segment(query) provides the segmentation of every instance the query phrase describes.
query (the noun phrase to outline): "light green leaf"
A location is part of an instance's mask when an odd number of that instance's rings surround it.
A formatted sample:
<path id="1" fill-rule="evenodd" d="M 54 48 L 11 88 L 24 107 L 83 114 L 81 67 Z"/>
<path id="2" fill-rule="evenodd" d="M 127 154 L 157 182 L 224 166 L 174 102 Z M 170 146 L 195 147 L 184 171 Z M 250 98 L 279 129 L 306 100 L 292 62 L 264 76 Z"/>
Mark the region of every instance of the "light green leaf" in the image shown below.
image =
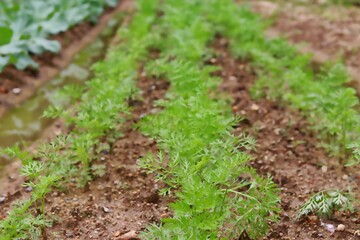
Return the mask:
<path id="1" fill-rule="evenodd" d="M 32 59 L 29 55 L 22 55 L 17 58 L 17 62 L 15 64 L 16 68 L 22 70 L 23 70 L 27 67 L 30 66 L 34 68 L 37 68 L 38 66 L 38 64 L 34 61 Z"/>
<path id="2" fill-rule="evenodd" d="M 56 41 L 50 40 L 48 40 L 44 38 L 35 38 L 34 40 L 27 45 L 29 45 L 29 49 L 32 53 L 39 54 L 43 53 L 45 50 L 53 52 L 59 52 L 61 48 L 60 43 Z"/>
<path id="3" fill-rule="evenodd" d="M 24 51 L 24 47 L 22 46 L 21 42 L 11 42 L 10 44 L 2 46 L 0 46 L 0 54 L 3 55 L 19 54 L 23 52 Z"/>

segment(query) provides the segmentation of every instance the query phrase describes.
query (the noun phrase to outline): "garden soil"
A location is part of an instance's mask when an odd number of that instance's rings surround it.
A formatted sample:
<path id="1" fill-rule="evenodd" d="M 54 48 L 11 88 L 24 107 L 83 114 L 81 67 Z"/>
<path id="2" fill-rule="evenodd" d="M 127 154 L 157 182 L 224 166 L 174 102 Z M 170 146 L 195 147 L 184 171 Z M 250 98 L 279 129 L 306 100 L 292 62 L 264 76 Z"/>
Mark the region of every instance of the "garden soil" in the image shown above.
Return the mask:
<path id="1" fill-rule="evenodd" d="M 322 10 L 318 8 L 314 9 L 314 5 L 297 6 L 296 4 L 281 5 L 270 1 L 252 1 L 252 6 L 255 11 L 260 13 L 267 18 L 270 17 L 274 22 L 269 29 L 267 33 L 269 37 L 284 37 L 294 43 L 298 44 L 299 48 L 304 52 L 312 54 L 315 62 L 322 63 L 329 61 L 334 62 L 341 60 L 345 63 L 350 74 L 352 80 L 349 84 L 357 90 L 360 98 L 360 9 L 355 7 L 349 8 L 338 6 Z"/>
<path id="2" fill-rule="evenodd" d="M 47 230 L 48 239 L 138 239 L 138 233 L 151 223 L 158 223 L 160 219 L 170 215 L 167 206 L 169 199 L 165 197 L 159 197 L 158 190 L 162 187 L 161 183 L 155 183 L 153 175 L 149 175 L 137 166 L 137 160 L 149 153 L 156 154 L 157 150 L 156 142 L 147 138 L 133 126 L 144 116 L 159 110 L 153 106 L 154 101 L 162 99 L 168 88 L 167 82 L 149 77 L 148 78 L 143 71 L 139 74 L 138 87 L 142 92 L 142 99 L 129 101 L 132 108 L 132 116 L 124 125 L 123 130 L 124 136 L 115 143 L 111 152 L 100 155 L 94 164 L 106 164 L 106 172 L 104 176 L 89 183 L 89 189 L 85 191 L 70 185 L 67 192 L 55 192 L 47 198 L 47 212 L 54 215 L 57 219 L 53 227 Z"/>
<path id="3" fill-rule="evenodd" d="M 251 99 L 250 89 L 256 79 L 256 72 L 247 61 L 232 58 L 228 50 L 228 41 L 219 37 L 213 47 L 216 54 L 209 62 L 222 68 L 215 74 L 225 79 L 219 88 L 223 93 L 232 95 L 232 107 L 234 114 L 246 117 L 234 130 L 234 134 L 248 133 L 256 139 L 256 151 L 250 153 L 254 159 L 252 165 L 264 176 L 271 176 L 280 189 L 281 203 L 281 217 L 279 223 L 272 223 L 266 239 L 280 240 L 337 239 L 341 240 L 360 239 L 355 232 L 359 230 L 360 218 L 359 213 L 336 213 L 332 219 L 322 219 L 312 215 L 295 221 L 296 210 L 313 194 L 324 189 L 335 189 L 346 190 L 349 185 L 359 200 L 360 173 L 359 169 L 348 170 L 339 165 L 334 158 L 329 157 L 324 149 L 318 147 L 317 134 L 311 130 L 300 113 L 278 103 L 264 99 L 256 100 Z M 97 157 L 95 164 L 106 164 L 106 174 L 90 182 L 88 190 L 79 189 L 71 183 L 64 192 L 56 191 L 47 197 L 46 212 L 54 217 L 54 226 L 46 230 L 47 239 L 138 239 L 138 233 L 151 223 L 158 223 L 160 219 L 172 215 L 166 205 L 172 200 L 158 195 L 158 190 L 162 184 L 154 181 L 154 176 L 147 174 L 136 166 L 137 160 L 149 152 L 157 153 L 156 142 L 143 136 L 133 125 L 145 115 L 159 111 L 153 104 L 155 100 L 162 99 L 169 86 L 165 81 L 153 78 L 140 70 L 138 86 L 142 91 L 142 98 L 129 102 L 133 109 L 130 119 L 124 124 L 123 130 L 124 136 L 115 143 L 111 152 L 105 152 Z M 14 200 L 21 199 L 29 195 L 26 189 L 21 188 L 16 191 L 0 197 L 0 220 L 4 217 Z M 330 232 L 329 225 L 336 229 L 339 224 L 345 225 L 344 231 Z M 18 181 L 19 177 L 8 175 L 9 182 Z M 33 78 L 35 73 L 23 73 Z M 296 37 L 289 37 L 295 41 Z M 332 54 L 327 47 L 328 54 Z M 52 64 L 56 60 L 47 62 Z M 324 34 L 328 30 L 322 30 Z M 311 42 L 311 36 L 307 41 Z"/>
<path id="4" fill-rule="evenodd" d="M 296 211 L 311 195 L 322 190 L 331 189 L 346 190 L 349 185 L 360 200 L 360 169 L 353 169 L 352 173 L 345 170 L 333 159 L 328 156 L 324 149 L 319 148 L 316 133 L 311 131 L 305 120 L 300 113 L 286 107 L 281 104 L 264 99 L 256 101 L 251 98 L 250 90 L 256 78 L 256 73 L 247 61 L 233 59 L 229 53 L 226 39 L 219 39 L 214 46 L 217 56 L 212 62 L 223 69 L 216 74 L 225 80 L 219 89 L 231 95 L 233 99 L 232 107 L 234 114 L 246 117 L 235 129 L 234 134 L 240 135 L 245 132 L 256 138 L 256 151 L 250 152 L 254 159 L 252 165 L 265 176 L 270 175 L 281 190 L 281 217 L 278 223 L 271 224 L 271 228 L 266 239 L 281 240 L 337 239 L 341 240 L 360 239 L 354 233 L 359 230 L 360 214 L 342 213 L 336 213 L 332 219 L 321 219 L 315 216 L 304 217 L 300 222 L 295 220 Z M 332 233 L 321 225 L 321 221 L 325 224 L 332 224 L 336 230 L 339 224 L 345 225 L 345 231 Z"/>

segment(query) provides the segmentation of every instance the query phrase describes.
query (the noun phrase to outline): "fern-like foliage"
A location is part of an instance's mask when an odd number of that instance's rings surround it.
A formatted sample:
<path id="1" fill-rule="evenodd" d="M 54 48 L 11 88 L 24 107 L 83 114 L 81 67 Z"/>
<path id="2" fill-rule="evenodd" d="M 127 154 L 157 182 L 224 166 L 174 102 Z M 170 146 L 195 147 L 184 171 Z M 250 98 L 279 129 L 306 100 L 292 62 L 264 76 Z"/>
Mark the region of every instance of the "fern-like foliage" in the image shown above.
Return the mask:
<path id="1" fill-rule="evenodd" d="M 265 22 L 258 16 L 245 7 L 236 5 L 233 1 L 229 0 L 218 1 L 214 0 L 209 1 L 208 5 L 213 4 L 217 14 L 209 14 L 209 18 L 214 24 L 214 28 L 229 39 L 230 47 L 234 56 L 250 59 L 252 63 L 256 68 L 258 73 L 258 78 L 252 90 L 253 97 L 264 97 L 284 101 L 293 107 L 302 111 L 318 134 L 323 146 L 332 154 L 340 158 L 342 164 L 355 157 L 351 157 L 351 151 L 346 147 L 360 140 L 360 117 L 359 110 L 360 103 L 355 90 L 345 85 L 349 78 L 345 66 L 340 63 L 325 64 L 318 73 L 311 68 L 311 56 L 300 54 L 296 48 L 283 39 L 269 39 L 264 36 Z M 352 165 L 359 161 L 351 161 Z"/>
<path id="2" fill-rule="evenodd" d="M 171 87 L 168 91 L 165 99 L 156 103 L 164 110 L 156 114 L 147 116 L 140 121 L 139 126 L 142 132 L 156 140 L 160 149 L 157 155 L 149 155 L 139 161 L 140 166 L 152 173 L 157 173 L 156 178 L 168 184 L 160 193 L 174 195 L 177 200 L 170 204 L 173 215 L 169 218 L 163 219 L 161 224 L 149 226 L 147 231 L 143 233 L 143 239 L 237 239 L 244 230 L 253 238 L 258 239 L 266 233 L 269 221 L 276 221 L 279 211 L 278 207 L 279 203 L 278 190 L 270 178 L 262 178 L 249 165 L 252 156 L 241 150 L 254 148 L 254 140 L 246 135 L 236 136 L 231 134 L 234 125 L 238 122 L 239 118 L 232 115 L 231 107 L 226 100 L 221 98 L 218 89 L 221 80 L 211 74 L 219 68 L 203 64 L 211 49 L 208 44 L 215 38 L 215 29 L 208 17 L 224 13 L 218 11 L 217 4 L 221 5 L 222 0 L 209 1 L 193 0 L 166 0 L 160 7 L 162 15 L 156 27 L 158 36 L 153 43 L 153 47 L 161 51 L 159 60 L 149 62 L 146 66 L 146 73 L 168 79 Z"/>
<path id="3" fill-rule="evenodd" d="M 105 166 L 92 164 L 95 156 L 102 147 L 102 139 L 109 136 L 112 138 L 120 135 L 116 131 L 119 125 L 125 121 L 130 109 L 126 101 L 136 92 L 135 80 L 137 76 L 138 62 L 146 56 L 151 42 L 151 27 L 156 17 L 156 9 L 157 1 L 138 0 L 138 14 L 134 16 L 133 21 L 122 29 L 123 42 L 114 48 L 107 54 L 107 58 L 102 62 L 97 63 L 94 67 L 94 78 L 88 82 L 84 88 L 68 87 L 63 91 L 71 95 L 70 100 L 74 102 L 81 100 L 73 109 L 65 110 L 58 106 L 51 107 L 44 115 L 48 117 L 60 117 L 65 119 L 67 125 L 72 125 L 72 131 L 65 136 L 61 136 L 37 148 L 34 154 L 24 151 L 18 146 L 6 149 L 2 152 L 10 156 L 21 160 L 23 167 L 20 173 L 28 178 L 24 185 L 33 188 L 30 198 L 20 205 L 15 205 L 9 215 L 0 221 L 0 239 L 39 239 L 40 233 L 50 225 L 45 209 L 45 200 L 48 193 L 72 179 L 77 179 L 79 186 L 84 187 L 95 176 L 100 176 L 104 174 Z"/>
<path id="4" fill-rule="evenodd" d="M 354 200 L 353 196 L 336 190 L 330 190 L 328 191 L 322 191 L 314 195 L 299 209 L 297 214 L 296 219 L 298 219 L 311 213 L 315 213 L 321 217 L 331 217 L 335 211 L 348 211 L 353 212 L 354 210 L 353 202 Z"/>
<path id="5" fill-rule="evenodd" d="M 360 164 L 360 141 L 356 142 L 355 142 L 348 145 L 348 150 L 349 148 L 352 152 L 352 159 L 348 162 L 346 166 L 351 166 Z"/>

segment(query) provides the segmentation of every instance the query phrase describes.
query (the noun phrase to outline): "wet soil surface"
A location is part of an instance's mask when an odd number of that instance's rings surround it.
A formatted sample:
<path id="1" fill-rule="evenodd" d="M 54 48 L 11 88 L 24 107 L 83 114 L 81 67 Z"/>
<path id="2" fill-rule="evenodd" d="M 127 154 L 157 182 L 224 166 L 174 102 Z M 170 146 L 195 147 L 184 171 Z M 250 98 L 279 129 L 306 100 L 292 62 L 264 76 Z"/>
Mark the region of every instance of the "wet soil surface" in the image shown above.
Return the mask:
<path id="1" fill-rule="evenodd" d="M 345 63 L 354 81 L 352 84 L 360 94 L 360 9 L 337 7 L 332 7 L 331 10 L 318 10 L 317 13 L 311 10 L 311 7 L 302 6 L 298 6 L 294 4 L 282 5 L 277 4 L 270 1 L 252 1 L 253 9 L 267 17 L 276 14 L 274 23 L 268 31 L 269 36 L 281 36 L 285 37 L 294 43 L 302 44 L 301 49 L 314 55 L 315 61 L 323 62 L 328 61 L 335 61 L 342 59 Z M 328 17 L 322 16 L 319 14 L 326 13 Z"/>
<path id="2" fill-rule="evenodd" d="M 90 183 L 88 192 L 74 186 L 66 193 L 55 192 L 47 198 L 47 212 L 54 215 L 59 219 L 52 228 L 47 230 L 49 239 L 137 239 L 138 231 L 142 230 L 151 223 L 158 222 L 162 217 L 166 217 L 168 213 L 167 203 L 168 199 L 158 197 L 158 184 L 154 182 L 154 176 L 150 175 L 137 167 L 137 160 L 149 152 L 156 153 L 157 149 L 156 142 L 148 139 L 132 126 L 146 114 L 151 114 L 154 100 L 162 99 L 169 85 L 164 81 L 148 78 L 142 75 L 137 86 L 143 91 L 142 100 L 130 102 L 133 107 L 132 118 L 126 122 L 123 130 L 124 136 L 114 144 L 112 153 L 99 156 L 97 164 L 106 164 L 106 173 L 104 177 L 96 179 Z"/>
<path id="3" fill-rule="evenodd" d="M 344 172 L 336 163 L 336 159 L 329 158 L 324 150 L 317 147 L 316 134 L 308 130 L 308 126 L 304 118 L 299 113 L 277 103 L 264 99 L 256 101 L 251 98 L 250 89 L 256 78 L 256 74 L 246 61 L 234 60 L 230 55 L 227 49 L 227 41 L 223 39 L 217 41 L 214 47 L 218 57 L 212 61 L 223 69 L 217 74 L 225 79 L 220 89 L 233 97 L 233 110 L 234 114 L 247 117 L 235 128 L 234 133 L 239 135 L 245 132 L 255 137 L 257 144 L 257 150 L 251 153 L 254 158 L 253 166 L 266 177 L 269 173 L 281 190 L 281 206 L 282 210 L 280 222 L 273 224 L 266 239 L 294 239 L 298 240 L 319 239 L 360 239 L 360 236 L 356 238 L 355 231 L 359 230 L 360 214 L 336 213 L 333 219 L 320 219 L 314 216 L 306 217 L 299 221 L 295 221 L 296 211 L 312 194 L 325 189 L 335 189 L 346 190 L 349 185 L 359 200 L 360 194 L 360 171 L 355 174 Z M 346 225 L 345 231 L 332 234 L 321 225 L 321 221 L 328 224 L 334 224 L 335 230 L 339 223 Z"/>
<path id="4" fill-rule="evenodd" d="M 0 73 L 0 117 L 2 116 L 15 105 L 22 103 L 35 94 L 36 90 L 59 74 L 61 70 L 68 66 L 76 54 L 82 49 L 94 41 L 101 33 L 103 29 L 107 26 L 108 22 L 121 12 L 127 11 L 131 11 L 133 7 L 133 0 L 122 0 L 116 8 L 111 8 L 107 9 L 96 24 L 88 22 L 82 23 L 63 33 L 54 36 L 51 38 L 58 41 L 61 43 L 62 49 L 60 53 L 56 54 L 48 52 L 38 56 L 33 56 L 33 59 L 39 64 L 39 68 L 37 70 L 31 69 L 27 69 L 23 71 L 18 70 L 11 66 L 6 67 L 2 73 Z"/>

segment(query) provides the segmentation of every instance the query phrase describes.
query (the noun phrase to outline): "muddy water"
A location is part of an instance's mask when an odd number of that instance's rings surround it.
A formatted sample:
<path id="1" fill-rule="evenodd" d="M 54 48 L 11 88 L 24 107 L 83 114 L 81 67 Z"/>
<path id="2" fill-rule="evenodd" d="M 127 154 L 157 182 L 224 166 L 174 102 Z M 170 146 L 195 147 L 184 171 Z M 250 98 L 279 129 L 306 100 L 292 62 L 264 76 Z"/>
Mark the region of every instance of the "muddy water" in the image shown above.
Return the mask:
<path id="1" fill-rule="evenodd" d="M 60 98 L 61 89 L 68 84 L 77 85 L 81 85 L 92 76 L 90 70 L 93 63 L 104 57 L 108 45 L 122 17 L 120 15 L 119 18 L 111 20 L 108 25 L 97 39 L 93 43 L 86 47 L 74 58 L 73 62 L 54 79 L 37 91 L 36 95 L 29 99 L 23 104 L 14 108 L 5 115 L 0 121 L 0 148 L 8 147 L 18 143 L 30 144 L 39 139 L 43 131 L 52 124 L 54 120 L 41 117 L 43 113 L 50 105 L 54 104 L 67 107 L 70 103 L 66 99 Z M 0 170 L 11 161 L 4 157 L 0 157 Z"/>
<path id="2" fill-rule="evenodd" d="M 39 90 L 37 94 L 22 105 L 11 110 L 0 122 L 0 147 L 7 147 L 21 141 L 27 142 L 36 140 L 41 134 L 42 130 L 52 123 L 51 119 L 42 118 L 42 114 L 47 107 L 52 104 L 62 105 L 66 105 L 66 102 L 59 103 L 57 100 L 61 87 L 67 84 L 80 84 L 86 80 L 90 75 L 89 71 L 84 67 L 78 64 L 74 63 L 62 72 L 61 75 L 54 79 L 48 84 L 46 86 Z"/>

